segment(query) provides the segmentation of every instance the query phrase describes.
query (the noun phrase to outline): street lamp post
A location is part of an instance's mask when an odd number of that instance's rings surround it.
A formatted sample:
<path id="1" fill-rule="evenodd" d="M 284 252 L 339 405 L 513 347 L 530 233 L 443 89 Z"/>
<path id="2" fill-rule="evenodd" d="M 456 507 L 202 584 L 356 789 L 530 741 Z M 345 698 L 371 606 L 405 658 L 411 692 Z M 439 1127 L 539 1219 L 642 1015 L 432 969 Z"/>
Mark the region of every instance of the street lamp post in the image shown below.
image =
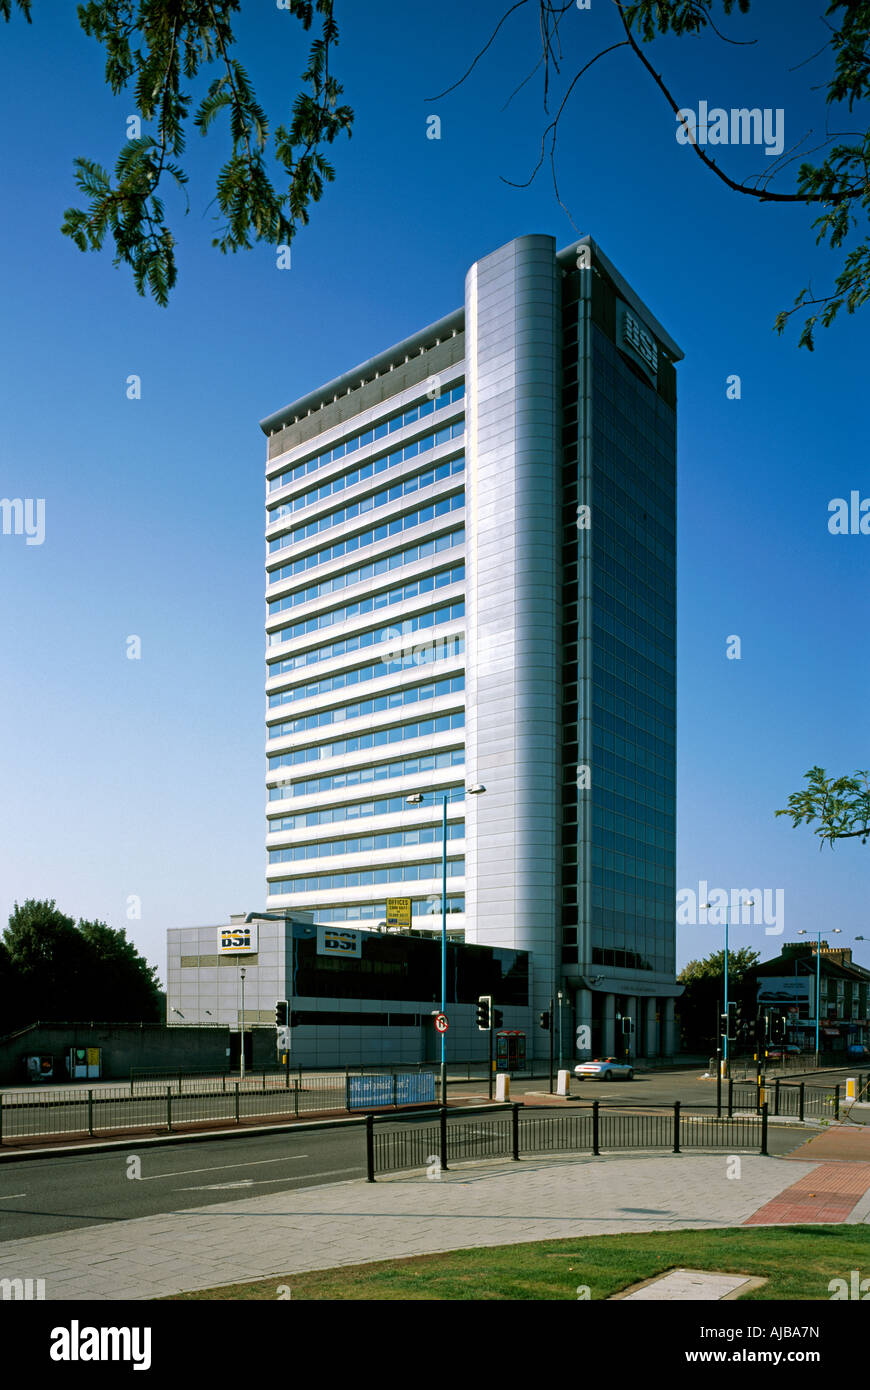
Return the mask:
<path id="1" fill-rule="evenodd" d="M 815 1065 L 817 1069 L 819 1064 L 820 1040 L 820 971 L 821 929 L 817 934 L 816 969 L 816 994 L 815 1017 L 816 1022 L 815 1031 Z M 841 929 L 831 929 L 831 934 L 841 934 Z M 804 929 L 799 929 L 797 934 L 804 935 L 809 933 Z"/>
<path id="2" fill-rule="evenodd" d="M 728 1006 L 729 1002 L 728 987 L 729 945 L 729 920 L 730 904 L 725 906 L 725 939 L 724 962 L 724 1006 L 725 1026 L 722 1038 L 723 1061 L 720 1070 L 721 1074 L 727 1076 L 728 1072 Z M 754 905 L 754 899 L 745 899 L 740 902 L 740 907 L 746 906 L 750 907 Z M 702 905 L 706 908 L 710 908 L 714 905 L 708 902 Z"/>
<path id="3" fill-rule="evenodd" d="M 442 917 L 441 944 L 441 1013 L 446 1014 L 447 974 L 447 806 L 450 792 L 445 791 L 442 796 Z M 440 1035 L 440 1104 L 446 1106 L 447 1090 L 446 1067 L 446 1034 L 442 1031 Z M 422 805 L 424 799 L 422 793 L 412 793 L 405 798 L 407 804 Z M 466 794 L 481 794 L 487 789 L 479 783 L 465 788 Z"/>
<path id="4" fill-rule="evenodd" d="M 245 968 L 241 967 L 239 972 L 241 987 L 240 1043 L 240 1080 L 243 1084 L 245 1077 L 245 1020 L 244 985 L 246 974 Z"/>

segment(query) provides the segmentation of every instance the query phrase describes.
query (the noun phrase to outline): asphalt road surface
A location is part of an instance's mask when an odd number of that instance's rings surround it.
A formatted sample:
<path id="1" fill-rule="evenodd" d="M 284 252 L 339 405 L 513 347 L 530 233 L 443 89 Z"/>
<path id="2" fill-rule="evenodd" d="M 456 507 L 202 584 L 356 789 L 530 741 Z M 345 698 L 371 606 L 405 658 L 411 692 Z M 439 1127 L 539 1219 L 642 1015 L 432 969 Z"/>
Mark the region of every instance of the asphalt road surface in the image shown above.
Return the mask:
<path id="1" fill-rule="evenodd" d="M 365 1177 L 364 1127 L 356 1125 L 338 1129 L 297 1131 L 291 1128 L 277 1135 L 253 1135 L 236 1132 L 222 1139 L 138 1147 L 133 1139 L 125 1150 L 0 1163 L 0 1241 L 200 1207 L 242 1197 Z M 791 1153 L 816 1132 L 795 1126 L 770 1125 L 769 1146 L 771 1154 Z M 549 1107 L 521 1114 L 521 1123 L 557 1121 L 565 1112 L 562 1107 Z M 462 1120 L 480 1131 L 506 1113 L 482 1112 Z M 418 1122 L 397 1120 L 383 1122 L 388 1129 L 402 1130 Z"/>

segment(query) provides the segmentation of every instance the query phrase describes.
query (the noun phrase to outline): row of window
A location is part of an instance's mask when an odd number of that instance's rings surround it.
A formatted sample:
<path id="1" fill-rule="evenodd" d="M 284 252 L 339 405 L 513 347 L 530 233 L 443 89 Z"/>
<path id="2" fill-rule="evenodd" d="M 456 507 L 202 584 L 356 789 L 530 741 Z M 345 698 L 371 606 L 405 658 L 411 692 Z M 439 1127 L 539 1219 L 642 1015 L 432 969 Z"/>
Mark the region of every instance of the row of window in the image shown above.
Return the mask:
<path id="1" fill-rule="evenodd" d="M 465 464 L 464 455 L 445 461 L 432 468 L 404 479 L 397 483 L 376 493 L 369 494 L 342 508 L 326 513 L 322 516 L 279 537 L 282 544 L 297 543 L 401 498 L 424 489 L 451 476 L 463 472 Z M 274 524 L 292 509 L 293 504 L 288 504 L 267 515 L 267 526 Z M 460 426 L 447 426 L 441 433 L 449 435 Z M 404 456 L 410 449 L 419 452 L 416 444 L 408 446 L 408 450 L 400 451 Z M 398 462 L 405 461 L 399 457 Z"/>
<path id="2" fill-rule="evenodd" d="M 354 769 L 341 773 L 297 781 L 292 783 L 286 782 L 269 788 L 269 800 L 279 800 L 297 796 L 310 795 L 366 784 L 370 782 L 404 777 L 448 767 L 464 766 L 465 759 L 464 748 L 440 753 L 408 758 L 389 763 Z"/>
<path id="3" fill-rule="evenodd" d="M 464 507 L 464 490 L 449 498 L 440 499 L 437 503 L 423 507 L 368 530 L 349 537 L 323 549 L 312 553 L 294 564 L 294 573 L 305 568 L 311 568 L 402 532 L 402 531 L 430 521 Z M 283 535 L 270 542 L 269 551 L 283 548 L 291 543 L 292 536 Z"/>
<path id="4" fill-rule="evenodd" d="M 671 832 L 666 828 L 657 824 L 640 822 L 628 817 L 618 816 L 593 806 L 592 815 L 593 839 L 605 847 L 631 851 L 630 844 L 641 843 L 673 851 L 673 838 Z"/>
<path id="5" fill-rule="evenodd" d="M 408 705 L 442 696 L 463 692 L 465 688 L 464 675 L 410 687 L 348 705 L 326 710 L 268 727 L 266 736 L 270 739 L 287 736 Z"/>
<path id="6" fill-rule="evenodd" d="M 593 621 L 598 629 L 605 631 L 632 650 L 637 652 L 664 669 L 671 671 L 675 669 L 674 646 L 673 640 L 651 629 L 639 619 L 630 626 L 595 605 L 593 609 Z M 654 640 L 649 640 L 639 632 L 642 625 L 646 627 Z"/>
<path id="7" fill-rule="evenodd" d="M 292 766 L 380 747 L 393 743 L 421 737 L 427 737 L 465 727 L 465 715 L 463 711 L 427 719 L 395 725 L 388 728 L 364 733 L 320 745 L 316 745 L 275 754 L 267 758 L 270 772 L 280 767 Z"/>
<path id="8" fill-rule="evenodd" d="M 390 606 L 463 580 L 465 576 L 465 563 L 409 581 L 405 584 L 339 608 L 329 610 L 311 618 L 270 633 L 269 638 L 270 644 L 288 640 L 355 617 Z M 288 605 L 282 600 L 276 600 L 269 608 L 270 613 Z"/>
<path id="9" fill-rule="evenodd" d="M 343 907 L 317 908 L 318 923 L 322 923 L 383 921 L 386 917 L 386 901 L 366 904 L 351 904 Z M 441 915 L 440 899 L 436 902 L 412 902 L 412 918 L 427 918 L 433 920 Z M 447 898 L 446 909 L 448 914 L 465 913 L 465 896 L 460 894 Z M 270 885 L 267 891 L 269 897 L 285 891 L 276 885 Z"/>
<path id="10" fill-rule="evenodd" d="M 382 661 L 340 672 L 320 680 L 273 693 L 269 697 L 269 707 L 273 708 L 295 700 L 312 698 L 318 695 L 390 676 L 391 680 L 399 670 L 407 670 L 437 661 L 454 659 L 464 654 L 466 642 L 462 633 L 428 643 L 421 644 L 387 667 Z M 273 677 L 282 674 L 286 668 L 286 663 L 280 662 L 269 666 L 267 675 Z"/>
<path id="11" fill-rule="evenodd" d="M 460 527 L 441 537 L 399 550 L 386 557 L 338 574 L 284 596 L 285 606 L 296 606 L 373 578 L 464 543 L 465 537 L 464 527 Z M 295 564 L 289 563 L 275 570 L 267 571 L 267 582 L 270 586 L 291 576 L 298 571 Z"/>
<path id="12" fill-rule="evenodd" d="M 460 384 L 434 399 L 428 399 L 411 408 L 393 415 L 373 428 L 353 436 L 309 459 L 295 465 L 269 480 L 268 489 L 270 493 L 332 462 L 348 455 L 363 447 L 423 418 L 463 398 L 464 394 L 464 384 Z"/>
<path id="13" fill-rule="evenodd" d="M 464 431 L 464 422 L 458 421 L 423 436 L 404 447 L 374 459 L 314 490 L 267 510 L 266 525 L 270 526 L 283 518 L 313 505 L 317 502 L 391 469 L 421 454 L 461 436 Z"/>
<path id="14" fill-rule="evenodd" d="M 647 785 L 654 785 L 659 778 L 666 777 L 672 782 L 674 777 L 674 761 L 672 757 L 661 757 L 635 741 L 628 741 L 605 730 L 596 730 L 593 740 L 593 749 L 598 750 L 605 750 L 615 756 L 611 758 L 602 755 L 601 765 L 625 773 L 629 767 L 637 768 L 636 777 Z M 638 769 L 646 769 L 644 774 Z"/>
<path id="15" fill-rule="evenodd" d="M 656 702 L 635 698 L 632 703 L 618 697 L 611 698 L 607 707 L 602 706 L 600 689 L 593 688 L 593 724 L 624 736 L 631 735 L 662 756 L 673 754 L 675 746 L 675 727 L 673 715 Z"/>
<path id="16" fill-rule="evenodd" d="M 346 821 L 408 811 L 409 807 L 404 795 L 382 798 L 293 815 L 282 816 L 267 820 L 267 833 L 288 831 L 327 824 L 338 824 Z M 445 796 L 449 804 L 464 803 L 464 786 L 456 786 L 435 791 L 421 793 L 422 799 L 415 809 L 427 806 L 441 806 Z"/>
<path id="17" fill-rule="evenodd" d="M 420 864 L 407 864 L 382 868 L 277 880 L 270 883 L 270 891 L 284 894 L 295 893 L 309 893 L 390 883 L 400 883 L 435 880 L 441 872 L 441 866 L 436 860 Z M 462 877 L 465 871 L 465 858 L 447 860 L 447 872 L 449 877 Z"/>
<path id="18" fill-rule="evenodd" d="M 649 640 L 664 643 L 664 639 L 675 640 L 674 610 L 672 605 L 669 617 L 646 602 L 639 592 L 623 590 L 621 595 L 606 590 L 595 583 L 593 587 L 593 605 L 598 613 L 608 613 L 621 620 L 627 627 L 635 629 Z M 606 580 L 613 588 L 612 581 Z"/>
<path id="19" fill-rule="evenodd" d="M 654 826 L 658 830 L 662 830 L 671 837 L 675 834 L 675 800 L 671 797 L 671 806 L 660 808 L 638 805 L 633 797 L 628 798 L 612 791 L 596 797 L 597 805 L 593 805 L 593 818 L 600 816 L 613 827 L 630 824 L 641 821 Z"/>
<path id="20" fill-rule="evenodd" d="M 609 672 L 630 686 L 635 687 L 651 698 L 666 703 L 666 698 L 673 686 L 673 677 L 658 670 L 655 664 L 635 653 L 599 629 L 595 635 L 596 645 L 594 660 L 604 671 Z M 634 658 L 631 662 L 624 659 L 627 654 Z"/>
<path id="21" fill-rule="evenodd" d="M 334 855 L 346 855 L 428 844 L 442 844 L 442 825 L 437 825 L 401 831 L 388 832 L 349 839 L 316 842 L 269 851 L 268 860 L 270 864 L 322 858 Z M 464 823 L 448 823 L 447 840 L 463 840 L 465 835 Z"/>
<path id="22" fill-rule="evenodd" d="M 386 652 L 382 663 L 392 665 L 400 660 L 404 645 L 403 638 L 417 631 L 425 630 L 464 616 L 466 603 L 462 600 L 435 610 L 431 610 L 393 625 L 382 626 L 320 647 L 312 648 L 296 656 L 287 658 L 267 668 L 267 679 L 278 673 L 277 666 L 283 672 L 318 663 L 388 641 L 394 644 L 395 658 L 391 652 Z"/>

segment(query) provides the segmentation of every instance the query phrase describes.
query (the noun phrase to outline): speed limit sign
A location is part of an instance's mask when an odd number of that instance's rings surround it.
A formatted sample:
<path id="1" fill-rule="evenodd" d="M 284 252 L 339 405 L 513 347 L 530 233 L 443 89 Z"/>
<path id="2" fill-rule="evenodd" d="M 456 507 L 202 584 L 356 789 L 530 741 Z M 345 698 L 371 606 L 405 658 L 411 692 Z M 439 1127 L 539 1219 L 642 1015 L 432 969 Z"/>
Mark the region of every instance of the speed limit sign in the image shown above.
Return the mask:
<path id="1" fill-rule="evenodd" d="M 440 1033 L 445 1033 L 450 1025 L 447 1016 L 442 1013 L 438 1013 L 435 1018 L 435 1024 L 436 1030 Z"/>

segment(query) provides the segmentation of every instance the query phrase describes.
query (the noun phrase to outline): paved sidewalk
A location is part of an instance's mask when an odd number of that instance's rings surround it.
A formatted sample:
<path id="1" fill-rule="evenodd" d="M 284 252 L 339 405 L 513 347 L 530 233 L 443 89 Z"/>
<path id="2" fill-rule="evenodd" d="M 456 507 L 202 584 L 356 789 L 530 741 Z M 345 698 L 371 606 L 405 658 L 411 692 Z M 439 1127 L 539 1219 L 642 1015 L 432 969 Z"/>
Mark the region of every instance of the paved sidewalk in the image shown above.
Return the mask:
<path id="1" fill-rule="evenodd" d="M 784 1190 L 835 1164 L 741 1156 L 741 1177 L 728 1178 L 728 1155 L 637 1155 L 617 1158 L 549 1158 L 512 1164 L 501 1161 L 456 1167 L 436 1181 L 419 1174 L 380 1179 L 375 1185 L 356 1180 L 12 1241 L 0 1245 L 0 1278 L 43 1278 L 48 1300 L 141 1300 L 242 1280 L 275 1276 L 277 1284 L 297 1272 L 462 1248 L 557 1238 L 683 1228 L 705 1228 L 745 1224 Z M 850 1221 L 870 1221 L 867 1202 L 855 1184 Z M 870 1165 L 866 1167 L 865 1189 L 870 1189 Z"/>

